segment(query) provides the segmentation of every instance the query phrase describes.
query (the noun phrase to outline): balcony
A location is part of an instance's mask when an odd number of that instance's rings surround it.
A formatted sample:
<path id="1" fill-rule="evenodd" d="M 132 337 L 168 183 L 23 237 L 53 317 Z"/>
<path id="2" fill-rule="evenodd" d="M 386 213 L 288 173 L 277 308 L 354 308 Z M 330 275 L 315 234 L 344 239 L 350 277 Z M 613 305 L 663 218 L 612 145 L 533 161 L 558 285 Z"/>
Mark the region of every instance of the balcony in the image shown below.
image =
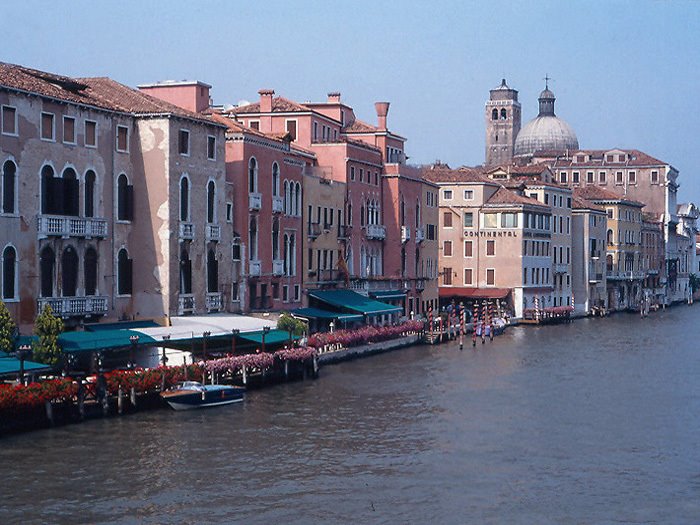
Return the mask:
<path id="1" fill-rule="evenodd" d="M 249 193 L 249 210 L 260 210 L 262 206 L 262 195 L 259 193 Z"/>
<path id="2" fill-rule="evenodd" d="M 273 260 L 272 265 L 272 271 L 274 276 L 282 276 L 284 273 L 284 261 L 282 260 Z"/>
<path id="3" fill-rule="evenodd" d="M 415 287 L 416 291 L 422 292 L 425 288 L 425 279 L 416 279 Z"/>
<path id="4" fill-rule="evenodd" d="M 187 222 L 179 222 L 179 238 L 182 240 L 194 240 L 194 224 Z"/>
<path id="5" fill-rule="evenodd" d="M 189 313 L 193 313 L 195 309 L 195 300 L 193 294 L 180 294 L 178 297 L 178 315 L 183 315 Z"/>
<path id="6" fill-rule="evenodd" d="M 222 296 L 220 292 L 208 292 L 205 297 L 205 305 L 207 312 L 217 312 L 221 310 L 222 306 Z"/>
<path id="7" fill-rule="evenodd" d="M 344 276 L 343 276 L 342 272 L 336 269 L 323 269 L 317 271 L 317 282 L 320 284 L 324 283 L 328 284 L 333 283 L 337 283 L 342 281 Z"/>
<path id="8" fill-rule="evenodd" d="M 411 230 L 409 227 L 405 226 L 401 226 L 401 243 L 405 243 L 410 240 L 411 236 Z"/>
<path id="9" fill-rule="evenodd" d="M 206 240 L 209 241 L 216 242 L 220 241 L 221 235 L 221 228 L 219 225 L 211 224 L 206 224 Z"/>
<path id="10" fill-rule="evenodd" d="M 279 196 L 273 196 L 272 199 L 272 209 L 273 213 L 282 213 L 284 208 L 284 206 L 283 197 Z"/>
<path id="11" fill-rule="evenodd" d="M 321 230 L 320 223 L 314 222 L 308 224 L 308 236 L 313 239 L 317 238 L 321 233 Z"/>
<path id="12" fill-rule="evenodd" d="M 425 238 L 425 235 L 424 228 L 420 227 L 416 227 L 415 241 L 417 244 L 422 242 Z"/>
<path id="13" fill-rule="evenodd" d="M 386 227 L 383 225 L 368 224 L 366 228 L 366 238 L 371 239 L 384 240 L 386 237 Z"/>
<path id="14" fill-rule="evenodd" d="M 106 219 L 84 218 L 43 215 L 37 215 L 37 222 L 38 238 L 43 238 L 54 236 L 66 238 L 72 237 L 87 238 L 106 238 L 108 231 Z"/>
<path id="15" fill-rule="evenodd" d="M 567 273 L 568 265 L 563 263 L 555 263 L 557 264 L 553 264 L 553 273 L 556 274 L 565 274 Z"/>
<path id="16" fill-rule="evenodd" d="M 253 260 L 249 261 L 249 275 L 255 277 L 257 277 L 261 275 L 261 261 L 259 260 Z"/>
<path id="17" fill-rule="evenodd" d="M 337 235 L 338 239 L 348 239 L 350 236 L 350 232 L 352 227 L 348 225 L 339 225 Z"/>
<path id="18" fill-rule="evenodd" d="M 643 280 L 646 276 L 646 272 L 642 271 L 627 271 L 611 270 L 607 270 L 607 280 Z"/>
<path id="19" fill-rule="evenodd" d="M 39 311 L 43 311 L 44 306 L 48 304 L 56 315 L 64 318 L 95 315 L 102 315 L 106 313 L 108 309 L 108 298 L 105 296 L 79 296 L 74 297 L 64 297 L 38 298 L 38 307 Z"/>

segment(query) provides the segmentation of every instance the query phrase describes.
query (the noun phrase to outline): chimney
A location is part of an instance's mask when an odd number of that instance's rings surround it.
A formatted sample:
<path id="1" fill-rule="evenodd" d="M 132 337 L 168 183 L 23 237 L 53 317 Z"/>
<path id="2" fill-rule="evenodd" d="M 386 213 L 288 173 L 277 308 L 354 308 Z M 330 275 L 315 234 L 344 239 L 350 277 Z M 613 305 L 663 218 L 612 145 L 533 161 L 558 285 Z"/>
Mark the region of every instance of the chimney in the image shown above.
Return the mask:
<path id="1" fill-rule="evenodd" d="M 341 92 L 329 92 L 327 96 L 327 103 L 333 103 L 337 104 L 340 103 L 341 96 Z"/>
<path id="2" fill-rule="evenodd" d="M 378 127 L 380 130 L 387 131 L 387 116 L 389 108 L 390 102 L 376 102 L 375 107 L 378 118 Z"/>
<path id="3" fill-rule="evenodd" d="M 263 89 L 259 91 L 260 99 L 260 113 L 268 113 L 272 111 L 272 98 L 275 92 L 271 89 Z"/>

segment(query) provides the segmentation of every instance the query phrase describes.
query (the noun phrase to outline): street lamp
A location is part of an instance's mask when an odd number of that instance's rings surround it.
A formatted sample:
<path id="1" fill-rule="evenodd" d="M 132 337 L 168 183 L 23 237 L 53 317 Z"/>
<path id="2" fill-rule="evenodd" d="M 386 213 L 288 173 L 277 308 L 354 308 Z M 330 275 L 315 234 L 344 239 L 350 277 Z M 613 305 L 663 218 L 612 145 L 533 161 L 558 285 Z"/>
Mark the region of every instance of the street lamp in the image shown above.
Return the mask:
<path id="1" fill-rule="evenodd" d="M 238 329 L 234 328 L 233 330 L 232 328 L 232 334 L 231 351 L 232 355 L 235 355 L 236 343 L 236 339 L 237 337 L 240 333 L 240 329 Z"/>
<path id="2" fill-rule="evenodd" d="M 31 354 L 31 345 L 25 344 L 20 346 L 16 352 L 17 358 L 18 356 L 20 362 L 19 377 L 18 379 L 20 384 L 24 385 L 24 362 L 27 357 Z"/>
<path id="3" fill-rule="evenodd" d="M 264 326 L 262 332 L 262 351 L 264 354 L 265 350 L 265 338 L 267 333 L 269 333 L 270 329 L 270 327 L 268 326 Z"/>
<path id="4" fill-rule="evenodd" d="M 207 341 L 211 334 L 211 332 L 209 331 L 204 331 L 202 335 L 203 337 L 203 360 L 206 361 L 207 357 Z"/>
<path id="5" fill-rule="evenodd" d="M 169 335 L 163 335 L 162 338 L 164 342 L 164 346 L 162 348 L 162 353 L 161 362 L 163 367 L 165 367 L 167 363 L 168 359 L 166 355 L 166 351 L 165 346 L 172 336 L 168 334 Z"/>
<path id="6" fill-rule="evenodd" d="M 135 348 L 139 341 L 140 337 L 137 335 L 133 335 L 129 337 L 129 339 L 131 344 L 130 348 L 130 352 L 129 361 L 127 367 L 127 368 L 132 369 L 134 368 L 134 354 Z"/>

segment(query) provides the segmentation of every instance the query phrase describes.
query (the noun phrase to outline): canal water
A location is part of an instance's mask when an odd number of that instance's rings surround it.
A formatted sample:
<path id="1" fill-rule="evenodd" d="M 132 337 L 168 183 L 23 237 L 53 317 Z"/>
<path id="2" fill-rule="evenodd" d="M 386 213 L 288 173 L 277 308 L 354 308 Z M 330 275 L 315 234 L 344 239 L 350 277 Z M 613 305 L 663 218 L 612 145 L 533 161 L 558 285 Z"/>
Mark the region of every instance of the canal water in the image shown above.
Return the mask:
<path id="1" fill-rule="evenodd" d="M 192 412 L 154 411 L 0 439 L 0 523 L 185 523 L 289 523 L 576 524 L 700 524 L 700 350 L 697 339 L 700 307 L 681 306 L 652 314 L 647 320 L 630 313 L 558 326 L 513 328 L 491 343 L 459 351 L 458 345 L 420 346 L 323 368 L 320 379 L 251 392 L 244 404 Z"/>

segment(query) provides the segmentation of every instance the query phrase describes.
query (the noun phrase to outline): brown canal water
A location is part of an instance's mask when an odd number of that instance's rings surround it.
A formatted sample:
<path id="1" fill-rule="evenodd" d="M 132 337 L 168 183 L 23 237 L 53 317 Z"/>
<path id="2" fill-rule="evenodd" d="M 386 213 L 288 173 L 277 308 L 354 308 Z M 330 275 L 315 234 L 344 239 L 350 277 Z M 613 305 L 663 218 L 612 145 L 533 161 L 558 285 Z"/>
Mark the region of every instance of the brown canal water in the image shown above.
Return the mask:
<path id="1" fill-rule="evenodd" d="M 548 327 L 516 327 L 486 345 L 460 352 L 456 344 L 421 346 L 323 368 L 318 380 L 283 385 L 251 393 L 243 404 L 192 412 L 154 411 L 0 439 L 0 523 L 186 523 L 355 523 L 598 524 L 637 523 L 700 524 L 700 349 L 698 343 L 700 308 L 683 306 L 656 313 L 644 320 L 630 314 Z"/>

